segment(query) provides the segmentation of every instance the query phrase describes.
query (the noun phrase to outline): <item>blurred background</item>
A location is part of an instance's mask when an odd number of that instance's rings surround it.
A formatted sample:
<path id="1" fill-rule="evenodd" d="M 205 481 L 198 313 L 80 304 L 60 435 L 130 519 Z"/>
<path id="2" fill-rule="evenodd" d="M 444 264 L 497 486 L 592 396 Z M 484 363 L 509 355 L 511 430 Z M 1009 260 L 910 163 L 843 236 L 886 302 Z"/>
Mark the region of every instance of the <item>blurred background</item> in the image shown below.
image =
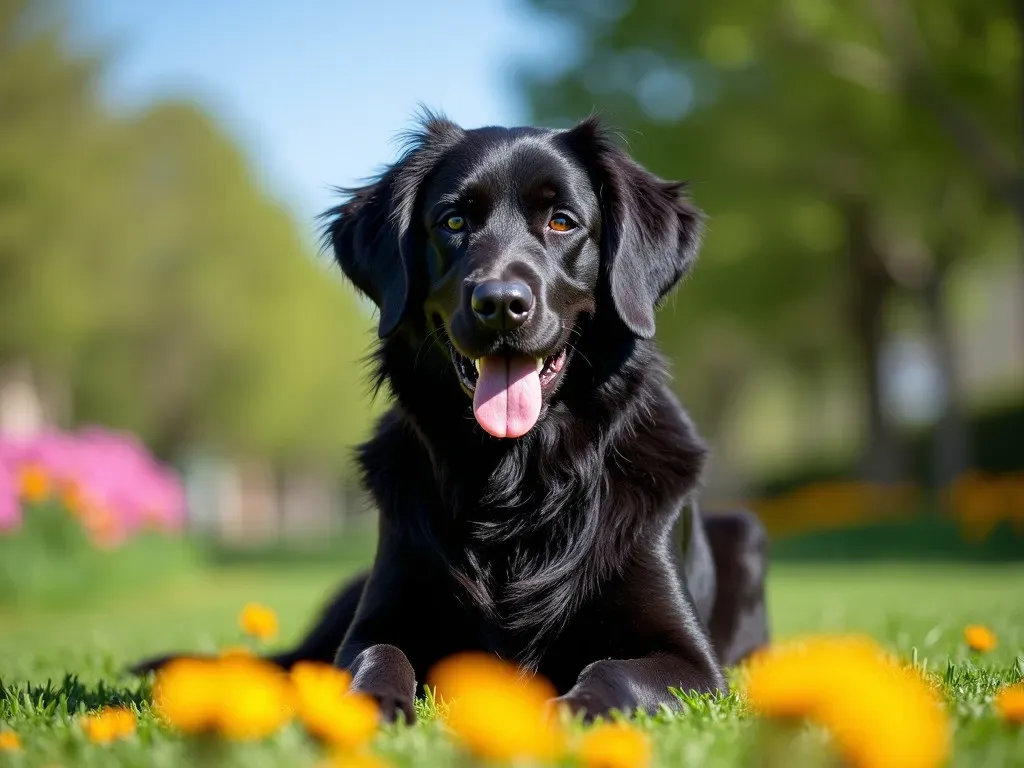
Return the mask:
<path id="1" fill-rule="evenodd" d="M 356 483 L 350 456 L 386 403 L 370 399 L 362 361 L 374 338 L 372 308 L 357 298 L 319 247 L 316 214 L 335 202 L 331 187 L 357 184 L 392 159 L 421 102 L 466 126 L 527 123 L 565 127 L 597 110 L 622 133 L 636 159 L 663 177 L 687 179 L 710 221 L 699 265 L 659 317 L 659 338 L 672 360 L 676 389 L 715 449 L 706 493 L 712 505 L 749 504 L 767 521 L 779 559 L 942 558 L 1024 560 L 1024 99 L 1021 2 L 893 0 L 716 0 L 529 0 L 359 3 L 298 0 L 292 3 L 0 0 L 0 604 L 55 601 L 208 563 L 371 556 L 374 517 Z"/>

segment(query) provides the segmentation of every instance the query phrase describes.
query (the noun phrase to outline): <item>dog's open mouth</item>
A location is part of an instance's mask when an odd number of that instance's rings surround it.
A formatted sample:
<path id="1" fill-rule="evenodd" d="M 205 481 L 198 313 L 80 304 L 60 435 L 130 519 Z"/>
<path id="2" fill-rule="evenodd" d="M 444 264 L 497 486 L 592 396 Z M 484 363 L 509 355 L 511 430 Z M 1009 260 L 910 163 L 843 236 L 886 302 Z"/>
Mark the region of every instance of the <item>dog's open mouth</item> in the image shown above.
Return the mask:
<path id="1" fill-rule="evenodd" d="M 450 345 L 451 356 L 461 384 L 473 397 L 474 414 L 481 427 L 493 436 L 501 438 L 516 438 L 526 434 L 537 423 L 542 406 L 544 393 L 553 389 L 567 362 L 567 347 L 555 354 L 545 358 L 516 355 L 492 355 L 473 360 L 462 355 Z"/>

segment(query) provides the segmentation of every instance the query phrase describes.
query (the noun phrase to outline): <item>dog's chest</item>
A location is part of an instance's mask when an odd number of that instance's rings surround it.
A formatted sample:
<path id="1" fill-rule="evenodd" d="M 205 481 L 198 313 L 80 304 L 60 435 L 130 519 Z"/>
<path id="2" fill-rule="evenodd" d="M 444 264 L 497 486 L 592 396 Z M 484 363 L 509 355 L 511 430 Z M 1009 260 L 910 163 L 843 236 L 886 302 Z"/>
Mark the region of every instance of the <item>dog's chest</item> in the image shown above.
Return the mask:
<path id="1" fill-rule="evenodd" d="M 487 546 L 473 547 L 467 550 L 468 561 L 472 564 L 466 574 L 467 579 L 463 585 L 479 636 L 484 647 L 504 657 L 527 663 L 536 658 L 554 634 L 570 620 L 577 606 L 573 597 L 581 594 L 581 582 L 591 569 L 578 552 L 565 551 L 555 546 L 555 535 L 539 537 L 547 546 L 541 546 L 533 536 L 525 535 L 512 542 L 491 543 Z"/>

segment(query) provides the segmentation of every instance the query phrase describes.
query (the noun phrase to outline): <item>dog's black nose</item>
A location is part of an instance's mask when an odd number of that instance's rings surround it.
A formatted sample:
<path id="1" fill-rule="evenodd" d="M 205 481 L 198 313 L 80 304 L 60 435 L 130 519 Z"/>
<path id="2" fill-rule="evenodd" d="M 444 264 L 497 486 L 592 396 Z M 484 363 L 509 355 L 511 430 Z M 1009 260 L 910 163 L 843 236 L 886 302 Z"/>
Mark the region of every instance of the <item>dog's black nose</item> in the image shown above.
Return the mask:
<path id="1" fill-rule="evenodd" d="M 477 284 L 472 293 L 471 302 L 474 313 L 481 323 L 492 329 L 512 329 L 520 326 L 527 320 L 534 303 L 533 293 L 527 284 L 519 281 L 511 281 L 490 280 Z"/>

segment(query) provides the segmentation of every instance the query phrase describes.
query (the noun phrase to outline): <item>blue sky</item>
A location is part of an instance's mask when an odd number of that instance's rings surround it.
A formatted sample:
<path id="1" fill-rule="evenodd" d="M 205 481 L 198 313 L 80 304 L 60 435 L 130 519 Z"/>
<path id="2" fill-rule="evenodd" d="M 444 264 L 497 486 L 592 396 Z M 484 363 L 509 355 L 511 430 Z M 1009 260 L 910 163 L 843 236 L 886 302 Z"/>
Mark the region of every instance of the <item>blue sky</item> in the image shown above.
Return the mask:
<path id="1" fill-rule="evenodd" d="M 245 147 L 265 185 L 312 228 L 312 217 L 332 201 L 328 186 L 350 184 L 373 173 L 396 155 L 395 135 L 408 127 L 420 101 L 467 126 L 526 121 L 528 113 L 510 78 L 517 64 L 558 71 L 573 49 L 562 27 L 538 19 L 518 0 L 446 0 L 442 2 L 399 0 L 364 2 L 317 0 L 177 0 L 81 0 L 75 3 L 74 32 L 85 45 L 100 44 L 112 49 L 113 60 L 104 85 L 110 101 L 128 110 L 164 96 L 189 97 L 208 107 Z"/>

